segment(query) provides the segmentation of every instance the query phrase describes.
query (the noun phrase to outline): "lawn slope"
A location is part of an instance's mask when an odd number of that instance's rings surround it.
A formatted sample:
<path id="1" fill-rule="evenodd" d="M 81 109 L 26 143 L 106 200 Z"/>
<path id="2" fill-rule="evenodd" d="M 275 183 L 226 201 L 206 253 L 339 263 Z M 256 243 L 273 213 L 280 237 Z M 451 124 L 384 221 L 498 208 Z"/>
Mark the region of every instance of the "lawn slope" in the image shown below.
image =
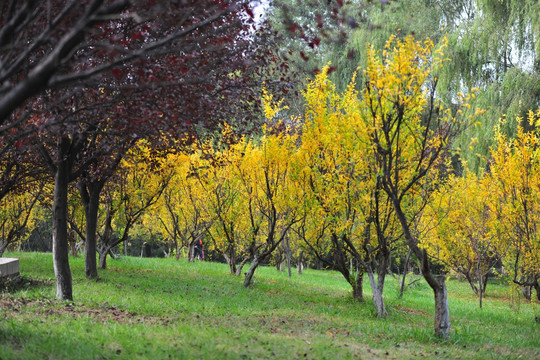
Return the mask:
<path id="1" fill-rule="evenodd" d="M 252 288 L 243 288 L 241 279 L 228 274 L 228 267 L 222 264 L 203 262 L 190 263 L 168 259 L 144 259 L 125 257 L 110 261 L 108 270 L 99 271 L 100 281 L 84 280 L 84 259 L 71 258 L 74 283 L 74 303 L 56 302 L 52 255 L 39 253 L 9 253 L 5 257 L 19 257 L 24 284 L 16 289 L 4 290 L 0 300 L 0 359 L 165 359 L 169 358 L 234 359 L 343 359 L 350 358 L 373 359 L 516 359 L 536 359 L 540 353 L 540 324 L 534 322 L 535 307 L 511 297 L 507 285 L 489 283 L 483 309 L 479 309 L 475 298 L 467 284 L 452 280 L 448 284 L 452 327 L 451 340 L 442 342 L 432 337 L 433 311 L 433 295 L 423 280 L 417 282 L 407 290 L 402 300 L 398 299 L 398 284 L 390 277 L 384 294 L 390 315 L 387 319 L 376 319 L 369 293 L 365 294 L 366 302 L 362 304 L 353 301 L 348 286 L 338 272 L 308 270 L 302 275 L 293 274 L 292 278 L 272 268 L 263 267 L 258 270 Z"/>

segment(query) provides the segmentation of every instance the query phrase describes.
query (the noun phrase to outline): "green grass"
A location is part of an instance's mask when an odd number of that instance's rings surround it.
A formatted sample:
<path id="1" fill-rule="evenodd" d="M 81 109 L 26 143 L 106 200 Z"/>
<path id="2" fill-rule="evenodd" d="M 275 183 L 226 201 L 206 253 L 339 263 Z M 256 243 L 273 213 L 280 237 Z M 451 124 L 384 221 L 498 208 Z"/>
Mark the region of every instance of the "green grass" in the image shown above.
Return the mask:
<path id="1" fill-rule="evenodd" d="M 348 284 L 336 272 L 308 270 L 302 275 L 293 274 L 292 278 L 270 267 L 258 269 L 252 288 L 242 287 L 242 279 L 228 274 L 228 267 L 222 264 L 203 262 L 190 263 L 168 259 L 143 259 L 126 257 L 109 261 L 110 269 L 100 271 L 100 281 L 84 280 L 84 262 L 82 258 L 71 258 L 71 264 L 74 281 L 74 304 L 55 301 L 55 286 L 51 255 L 39 253 L 9 253 L 5 257 L 19 257 L 22 277 L 29 283 L 18 290 L 3 294 L 0 300 L 0 359 L 147 359 L 165 359 L 169 358 L 204 359 L 335 359 L 350 358 L 373 359 L 457 359 L 537 359 L 540 353 L 540 325 L 533 320 L 538 311 L 533 305 L 522 302 L 519 307 L 510 298 L 507 286 L 503 282 L 489 283 L 483 309 L 478 308 L 477 299 L 466 284 L 453 280 L 448 282 L 452 329 L 450 341 L 442 341 L 433 337 L 433 295 L 425 282 L 419 281 L 407 290 L 402 300 L 398 299 L 398 283 L 389 276 L 385 292 L 385 299 L 390 315 L 387 319 L 376 319 L 366 281 L 365 304 L 353 302 Z"/>

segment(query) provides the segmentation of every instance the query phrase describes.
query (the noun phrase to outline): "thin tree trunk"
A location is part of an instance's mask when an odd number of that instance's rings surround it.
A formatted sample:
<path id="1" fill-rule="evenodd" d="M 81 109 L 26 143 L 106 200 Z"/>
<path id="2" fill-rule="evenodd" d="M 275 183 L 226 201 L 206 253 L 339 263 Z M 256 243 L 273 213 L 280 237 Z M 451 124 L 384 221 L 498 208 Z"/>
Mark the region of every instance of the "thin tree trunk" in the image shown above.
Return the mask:
<path id="1" fill-rule="evenodd" d="M 288 276 L 291 277 L 292 277 L 291 266 L 291 258 L 292 254 L 291 253 L 289 240 L 289 236 L 286 236 L 283 242 L 283 245 L 285 253 L 287 265 L 288 272 Z"/>
<path id="2" fill-rule="evenodd" d="M 302 274 L 303 268 L 303 250 L 301 250 L 298 258 L 297 265 L 297 272 L 300 276 Z"/>
<path id="3" fill-rule="evenodd" d="M 362 303 L 364 302 L 363 293 L 363 278 L 364 274 L 362 271 L 358 271 L 356 275 L 355 281 L 353 287 L 353 298 L 359 302 Z"/>
<path id="4" fill-rule="evenodd" d="M 489 279 L 489 275 L 487 272 L 484 276 L 483 281 L 483 288 L 482 290 L 485 295 L 487 284 Z"/>
<path id="5" fill-rule="evenodd" d="M 236 259 L 236 253 L 235 249 L 233 245 L 230 245 L 229 248 L 229 255 L 227 260 L 229 264 L 231 274 L 233 275 L 236 274 L 237 269 L 236 264 L 237 260 Z"/>
<path id="6" fill-rule="evenodd" d="M 277 271 L 281 271 L 282 269 L 282 252 L 278 249 L 276 254 L 275 257 L 275 262 L 276 260 L 275 266 Z"/>
<path id="7" fill-rule="evenodd" d="M 435 276 L 431 271 L 430 265 L 426 251 L 419 248 L 417 239 L 412 235 L 406 218 L 399 201 L 395 196 L 391 196 L 393 201 L 396 214 L 402 226 L 403 233 L 409 247 L 415 254 L 415 256 L 421 261 L 421 271 L 424 278 L 434 292 L 435 302 L 435 322 L 434 331 L 436 336 L 443 338 L 448 338 L 450 330 L 449 311 L 447 297 L 447 291 L 445 283 L 445 276 Z"/>
<path id="8" fill-rule="evenodd" d="M 476 287 L 475 281 L 472 276 L 468 273 L 464 272 L 465 279 L 466 279 L 474 293 L 477 295 L 479 295 L 479 291 L 477 285 Z M 480 285 L 480 278 L 477 279 L 477 280 Z"/>
<path id="9" fill-rule="evenodd" d="M 372 291 L 372 296 L 376 312 L 378 317 L 385 317 L 389 315 L 385 307 L 384 300 L 381 287 L 379 286 L 375 277 L 373 271 L 368 270 L 367 274 L 369 279 Z"/>
<path id="10" fill-rule="evenodd" d="M 540 302 L 540 283 L 539 285 L 538 280 L 536 280 L 533 285 L 534 288 L 536 292 L 538 302 L 539 300 Z"/>
<path id="11" fill-rule="evenodd" d="M 482 308 L 483 292 L 482 275 L 478 276 L 478 286 L 479 306 L 480 310 Z"/>
<path id="12" fill-rule="evenodd" d="M 235 274 L 236 276 L 240 276 L 243 268 L 251 259 L 251 257 L 250 256 L 246 256 L 238 266 L 237 266 Z"/>
<path id="13" fill-rule="evenodd" d="M 235 275 L 237 270 L 236 267 L 236 261 L 233 255 L 231 258 L 231 256 L 225 253 L 223 253 L 224 259 L 225 257 L 226 262 L 229 266 L 230 272 L 230 274 Z"/>
<path id="14" fill-rule="evenodd" d="M 107 267 L 107 256 L 111 248 L 107 247 L 103 249 L 99 253 L 99 269 L 106 269 Z"/>
<path id="15" fill-rule="evenodd" d="M 69 255 L 67 223 L 67 212 L 68 188 L 71 171 L 71 163 L 69 154 L 70 142 L 69 138 L 62 138 L 59 143 L 58 150 L 58 163 L 56 168 L 54 189 L 53 208 L 53 262 L 57 288 L 56 298 L 60 300 L 73 300 L 72 289 L 72 280 L 69 262 Z"/>
<path id="16" fill-rule="evenodd" d="M 256 269 L 259 265 L 262 260 L 258 256 L 254 256 L 253 261 L 248 271 L 245 276 L 244 282 L 244 286 L 247 287 L 251 284 L 254 273 Z"/>
<path id="17" fill-rule="evenodd" d="M 405 281 L 408 268 L 410 259 L 410 256 L 413 250 L 409 249 L 407 254 L 403 270 L 403 273 L 401 281 L 400 290 L 399 299 L 402 299 L 403 294 L 405 285 Z"/>
<path id="18" fill-rule="evenodd" d="M 483 274 L 485 275 L 481 275 L 478 277 L 479 287 L 478 285 L 479 292 L 478 290 L 479 300 L 479 308 L 482 308 L 483 297 L 485 293 L 485 291 L 487 284 L 488 278 L 488 274 Z"/>
<path id="19" fill-rule="evenodd" d="M 179 250 L 180 250 L 179 248 L 177 239 L 175 237 L 174 241 L 175 255 L 175 260 L 179 260 L 180 256 Z"/>
<path id="20" fill-rule="evenodd" d="M 86 186 L 82 184 L 79 185 L 79 190 L 84 207 L 86 223 L 85 246 L 85 274 L 87 279 L 94 279 L 98 278 L 96 257 L 97 237 L 97 223 L 100 198 L 101 191 L 103 187 L 101 183 L 91 183 Z"/>
<path id="21" fill-rule="evenodd" d="M 188 262 L 193 262 L 194 260 L 195 242 L 196 241 L 192 241 L 188 243 L 187 252 L 187 258 Z"/>

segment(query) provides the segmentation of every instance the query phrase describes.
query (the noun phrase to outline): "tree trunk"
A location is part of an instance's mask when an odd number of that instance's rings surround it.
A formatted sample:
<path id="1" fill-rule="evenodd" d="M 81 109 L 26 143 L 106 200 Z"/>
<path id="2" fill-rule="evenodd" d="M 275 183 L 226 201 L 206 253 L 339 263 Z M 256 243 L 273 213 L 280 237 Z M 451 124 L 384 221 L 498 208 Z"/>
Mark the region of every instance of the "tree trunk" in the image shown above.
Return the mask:
<path id="1" fill-rule="evenodd" d="M 532 287 L 529 285 L 525 285 L 521 287 L 522 292 L 524 296 L 527 301 L 531 301 L 532 297 Z"/>
<path id="2" fill-rule="evenodd" d="M 383 295 L 382 288 L 377 282 L 374 275 L 373 271 L 368 270 L 367 272 L 371 287 L 373 296 L 372 296 L 376 312 L 378 317 L 385 317 L 389 315 L 385 307 Z"/>
<path id="3" fill-rule="evenodd" d="M 483 289 L 484 287 L 482 281 L 483 283 L 483 278 L 480 274 L 480 276 L 478 276 L 478 287 L 479 305 L 480 310 L 482 307 L 483 293 Z"/>
<path id="4" fill-rule="evenodd" d="M 235 275 L 237 270 L 236 261 L 237 263 L 236 256 L 236 251 L 233 245 L 230 245 L 229 248 L 229 253 L 228 260 L 227 260 L 229 264 L 231 274 L 234 275 Z"/>
<path id="5" fill-rule="evenodd" d="M 435 335 L 444 338 L 448 338 L 450 330 L 449 311 L 447 297 L 447 292 L 444 276 L 434 276 L 431 270 L 430 265 L 426 251 L 419 248 L 417 239 L 412 234 L 404 212 L 401 208 L 400 200 L 390 194 L 393 202 L 396 215 L 401 223 L 404 236 L 410 249 L 421 262 L 421 271 L 424 278 L 434 292 L 435 302 Z"/>
<path id="6" fill-rule="evenodd" d="M 246 256 L 238 266 L 237 266 L 235 274 L 236 276 L 240 276 L 243 268 L 251 259 L 251 257 L 250 256 Z"/>
<path id="7" fill-rule="evenodd" d="M 471 288 L 476 295 L 479 295 L 479 291 L 477 286 L 476 285 L 475 281 L 472 276 L 468 273 L 467 272 L 463 272 L 465 277 Z M 477 279 L 478 283 L 480 284 L 480 278 Z"/>
<path id="8" fill-rule="evenodd" d="M 283 245 L 285 252 L 286 260 L 287 264 L 288 274 L 289 277 L 292 277 L 291 266 L 291 259 L 292 255 L 289 242 L 289 238 L 290 237 L 286 236 L 284 242 L 283 241 Z"/>
<path id="9" fill-rule="evenodd" d="M 194 255 L 195 247 L 195 240 L 194 240 L 190 242 L 188 246 L 188 262 L 194 262 L 194 258 L 195 254 Z"/>
<path id="10" fill-rule="evenodd" d="M 480 275 L 478 278 L 478 286 L 479 304 L 479 308 L 482 308 L 482 303 L 486 288 L 488 280 L 488 275 L 487 273 L 483 275 Z"/>
<path id="11" fill-rule="evenodd" d="M 485 295 L 487 285 L 489 278 L 489 273 L 486 273 L 485 275 L 484 273 L 482 285 L 483 289 L 482 287 L 482 291 Z"/>
<path id="12" fill-rule="evenodd" d="M 178 244 L 176 241 L 174 245 L 175 247 L 175 260 L 177 260 L 178 261 L 180 257 L 179 249 Z"/>
<path id="13" fill-rule="evenodd" d="M 400 290 L 399 299 L 402 299 L 403 294 L 405 285 L 406 273 L 407 275 L 409 265 L 410 257 L 412 251 L 409 249 L 407 254 L 403 270 L 403 273 L 401 281 Z"/>
<path id="14" fill-rule="evenodd" d="M 283 263 L 282 255 L 282 251 L 278 249 L 275 255 L 275 266 L 277 271 L 282 271 L 282 261 Z"/>
<path id="15" fill-rule="evenodd" d="M 291 266 L 291 256 L 290 252 L 287 252 L 286 256 L 288 272 L 288 276 L 291 277 L 292 277 Z"/>
<path id="16" fill-rule="evenodd" d="M 364 302 L 363 293 L 363 279 L 364 273 L 360 271 L 358 272 L 357 273 L 356 278 L 353 287 L 353 298 L 359 302 L 362 303 Z"/>
<path id="17" fill-rule="evenodd" d="M 229 266 L 230 272 L 230 274 L 235 275 L 237 270 L 236 265 L 236 261 L 234 255 L 232 254 L 230 254 L 234 256 L 231 256 L 225 253 L 223 253 L 224 259 L 225 257 L 226 262 Z"/>
<path id="18" fill-rule="evenodd" d="M 303 250 L 301 250 L 298 258 L 297 265 L 297 272 L 300 276 L 302 274 L 303 268 Z"/>
<path id="19" fill-rule="evenodd" d="M 110 250 L 108 247 L 103 250 L 105 251 L 100 251 L 99 254 L 99 269 L 106 269 L 107 267 L 107 256 Z"/>
<path id="20" fill-rule="evenodd" d="M 229 259 L 229 270 L 231 271 L 231 275 L 236 275 L 236 265 L 233 261 L 232 263 Z"/>
<path id="21" fill-rule="evenodd" d="M 58 145 L 58 163 L 56 168 L 54 189 L 53 208 L 53 262 L 57 288 L 56 298 L 60 300 L 73 300 L 72 291 L 72 280 L 69 262 L 69 255 L 67 223 L 67 213 L 68 187 L 71 174 L 71 161 L 69 151 L 71 141 L 67 138 L 62 138 Z"/>
<path id="22" fill-rule="evenodd" d="M 254 256 L 253 261 L 248 271 L 245 276 L 244 282 L 244 286 L 247 287 L 250 285 L 255 271 L 256 269 L 259 265 L 262 260 L 258 256 Z"/>
<path id="23" fill-rule="evenodd" d="M 86 223 L 85 258 L 85 274 L 87 279 L 98 279 L 96 256 L 97 238 L 97 228 L 99 204 L 101 191 L 103 187 L 101 183 L 91 183 L 87 187 L 83 184 L 80 184 L 79 189 L 84 206 Z"/>
<path id="24" fill-rule="evenodd" d="M 435 304 L 435 334 L 440 337 L 444 339 L 449 337 L 450 328 L 449 309 L 448 305 L 447 292 L 444 275 L 440 275 L 435 277 L 435 278 L 439 285 L 439 287 L 434 288 Z"/>
<path id="25" fill-rule="evenodd" d="M 0 242 L 0 258 L 2 257 L 8 245 L 8 243 L 6 242 Z"/>
<path id="26" fill-rule="evenodd" d="M 539 285 L 538 280 L 536 280 L 533 285 L 534 288 L 536 292 L 537 300 L 540 301 L 540 283 Z"/>

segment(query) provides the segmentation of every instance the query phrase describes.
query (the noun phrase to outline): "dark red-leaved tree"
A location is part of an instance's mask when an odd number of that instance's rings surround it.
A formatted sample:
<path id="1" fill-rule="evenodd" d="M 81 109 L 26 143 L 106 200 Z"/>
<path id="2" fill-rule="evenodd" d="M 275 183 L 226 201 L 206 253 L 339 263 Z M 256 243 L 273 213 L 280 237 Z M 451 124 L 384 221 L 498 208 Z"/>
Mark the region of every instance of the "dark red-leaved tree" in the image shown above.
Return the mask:
<path id="1" fill-rule="evenodd" d="M 45 160 L 55 181 L 53 213 L 53 254 L 57 286 L 57 299 L 72 299 L 71 276 L 68 259 L 67 232 L 67 188 L 69 183 L 80 177 L 79 188 L 89 216 L 94 217 L 99 192 L 114 170 L 122 155 L 136 139 L 143 137 L 159 138 L 165 135 L 191 139 L 197 129 L 211 129 L 222 121 L 247 120 L 247 110 L 253 105 L 255 86 L 264 79 L 257 77 L 257 61 L 254 54 L 264 54 L 253 42 L 254 32 L 247 31 L 252 16 L 248 1 L 219 0 L 145 1 L 27 1 L 8 1 L 0 7 L 0 80 L 0 136 L 15 128 L 26 149 L 34 148 Z M 87 217 L 87 277 L 95 277 L 95 236 L 88 236 L 93 226 Z"/>

